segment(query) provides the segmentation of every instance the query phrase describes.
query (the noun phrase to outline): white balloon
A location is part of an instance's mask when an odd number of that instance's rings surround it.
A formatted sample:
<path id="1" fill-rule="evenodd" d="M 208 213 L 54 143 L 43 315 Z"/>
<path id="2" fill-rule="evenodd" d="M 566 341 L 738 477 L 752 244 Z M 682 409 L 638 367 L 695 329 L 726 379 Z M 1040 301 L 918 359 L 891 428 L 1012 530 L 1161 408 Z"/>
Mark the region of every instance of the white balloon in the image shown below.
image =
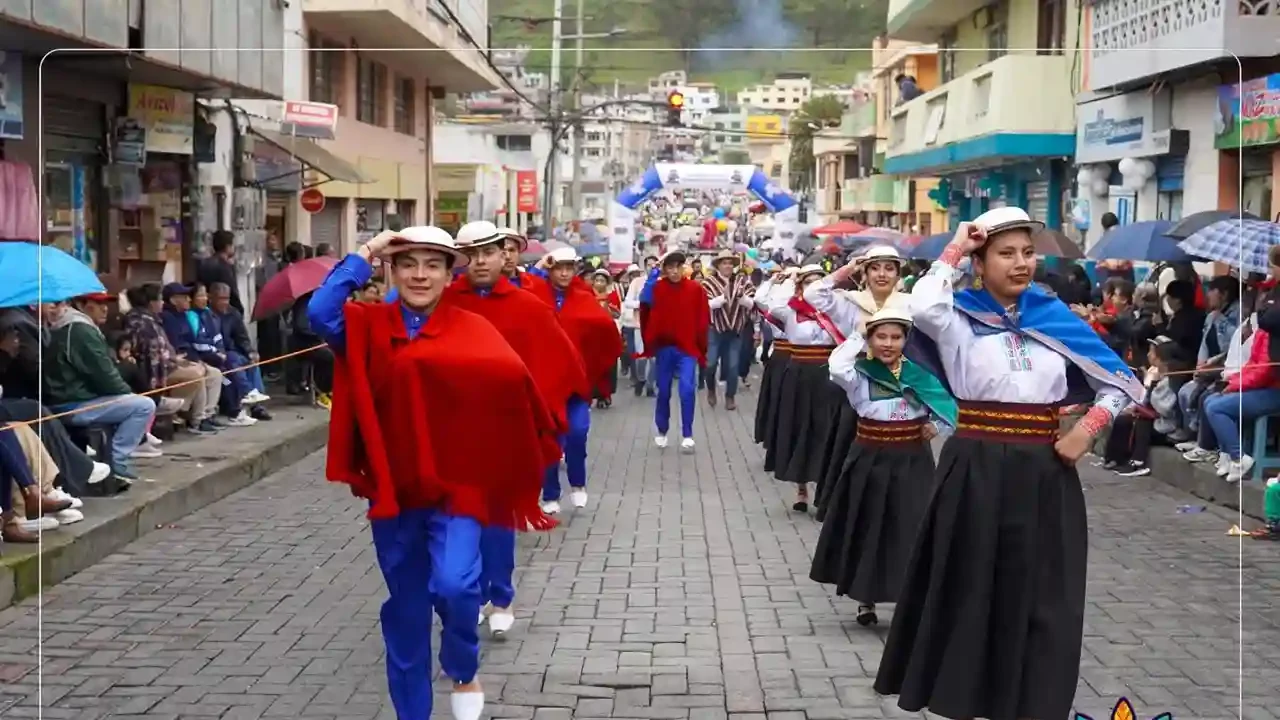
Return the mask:
<path id="1" fill-rule="evenodd" d="M 1119 161 L 1118 167 L 1121 174 L 1127 176 L 1133 174 L 1137 162 L 1132 158 L 1126 157 Z"/>
<path id="2" fill-rule="evenodd" d="M 1141 164 L 1141 173 L 1144 178 L 1150 179 L 1156 175 L 1156 165 L 1151 159 L 1144 159 Z"/>
<path id="3" fill-rule="evenodd" d="M 1125 177 L 1125 186 L 1129 189 L 1136 191 L 1140 191 L 1144 187 L 1148 179 L 1137 173 L 1133 174 Z"/>
<path id="4" fill-rule="evenodd" d="M 1078 169 L 1076 179 L 1078 184 L 1083 187 L 1091 184 L 1093 177 L 1093 172 L 1088 166 L 1083 166 Z"/>
<path id="5" fill-rule="evenodd" d="M 1109 193 L 1109 184 L 1106 179 L 1098 178 L 1093 181 L 1092 188 L 1093 192 L 1096 196 L 1103 197 L 1107 196 Z"/>

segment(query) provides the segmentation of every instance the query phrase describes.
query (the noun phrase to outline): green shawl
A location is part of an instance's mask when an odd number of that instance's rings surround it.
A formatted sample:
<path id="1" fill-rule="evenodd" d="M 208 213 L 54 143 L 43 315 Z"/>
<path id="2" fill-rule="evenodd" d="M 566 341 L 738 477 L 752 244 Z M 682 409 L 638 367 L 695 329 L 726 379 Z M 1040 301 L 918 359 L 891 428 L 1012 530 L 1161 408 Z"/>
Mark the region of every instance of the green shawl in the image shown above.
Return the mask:
<path id="1" fill-rule="evenodd" d="M 958 416 L 958 404 L 937 378 L 925 369 L 903 357 L 900 378 L 895 378 L 890 369 L 878 360 L 863 357 L 856 361 L 856 369 L 872 382 L 873 390 L 880 390 L 873 396 L 877 399 L 905 396 L 908 392 L 921 402 L 936 416 L 953 428 L 956 427 Z"/>

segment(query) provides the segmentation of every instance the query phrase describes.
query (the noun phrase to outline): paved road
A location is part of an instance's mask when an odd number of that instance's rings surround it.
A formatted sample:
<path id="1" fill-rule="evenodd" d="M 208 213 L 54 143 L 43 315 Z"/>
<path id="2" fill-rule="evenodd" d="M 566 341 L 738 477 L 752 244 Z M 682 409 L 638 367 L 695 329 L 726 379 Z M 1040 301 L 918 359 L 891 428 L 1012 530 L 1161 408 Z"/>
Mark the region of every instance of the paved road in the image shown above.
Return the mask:
<path id="1" fill-rule="evenodd" d="M 910 716 L 870 690 L 886 630 L 858 628 L 852 604 L 806 579 L 818 525 L 784 507 L 785 490 L 759 471 L 760 455 L 749 439 L 750 395 L 736 414 L 700 408 L 696 456 L 661 453 L 651 446 L 648 401 L 622 397 L 613 409 L 594 414 L 592 504 L 550 535 L 528 537 L 522 547 L 518 623 L 508 640 L 488 643 L 482 671 L 494 717 L 542 720 L 642 719 L 661 720 L 829 720 Z M 392 718 L 384 697 L 377 610 L 383 593 L 360 510 L 344 489 L 323 483 L 319 454 L 140 542 L 45 594 L 43 718 L 85 720 L 100 718 L 342 719 Z M 1123 480 L 1088 471 L 1087 485 L 1093 539 L 1084 659 L 1076 706 L 1083 712 L 1105 717 L 1117 696 L 1130 696 L 1144 720 L 1166 710 L 1181 718 L 1236 718 L 1240 684 L 1237 543 L 1223 535 L 1232 518 L 1214 511 L 1179 515 L 1177 506 L 1196 502 L 1149 479 Z M 1256 542 L 1244 545 L 1244 717 L 1254 720 L 1280 718 L 1280 633 L 1275 598 L 1280 589 L 1279 546 Z M 0 613 L 0 718 L 36 718 L 36 605 L 29 603 Z"/>

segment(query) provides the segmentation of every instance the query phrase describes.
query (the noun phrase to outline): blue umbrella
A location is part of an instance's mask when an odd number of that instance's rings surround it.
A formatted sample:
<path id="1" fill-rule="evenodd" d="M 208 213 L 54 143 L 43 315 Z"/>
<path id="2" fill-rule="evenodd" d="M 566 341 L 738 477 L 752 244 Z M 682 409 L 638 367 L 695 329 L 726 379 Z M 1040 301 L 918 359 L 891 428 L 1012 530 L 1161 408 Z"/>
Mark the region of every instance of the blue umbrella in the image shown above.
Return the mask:
<path id="1" fill-rule="evenodd" d="M 1267 273 L 1269 269 L 1268 253 L 1271 247 L 1280 244 L 1280 225 L 1269 221 L 1252 219 L 1224 219 L 1196 231 L 1178 245 L 1187 254 L 1236 267 L 1245 272 Z"/>
<path id="2" fill-rule="evenodd" d="M 1164 220 L 1138 222 L 1117 226 L 1106 232 L 1100 240 L 1086 252 L 1087 257 L 1098 260 L 1120 260 L 1158 262 L 1184 262 L 1193 260 L 1166 233 L 1175 226 L 1172 222 Z"/>
<path id="3" fill-rule="evenodd" d="M 935 261 L 939 258 L 946 247 L 954 237 L 953 233 L 938 233 L 925 238 L 907 253 L 910 258 L 917 259 Z"/>
<path id="4" fill-rule="evenodd" d="M 577 249 L 578 254 L 582 257 L 586 257 L 608 255 L 610 252 L 609 246 L 607 242 L 597 241 L 580 245 Z"/>
<path id="5" fill-rule="evenodd" d="M 82 262 L 55 247 L 24 242 L 0 242 L 0 307 L 17 307 L 62 301 L 88 294 L 105 292 L 105 288 L 93 270 Z"/>

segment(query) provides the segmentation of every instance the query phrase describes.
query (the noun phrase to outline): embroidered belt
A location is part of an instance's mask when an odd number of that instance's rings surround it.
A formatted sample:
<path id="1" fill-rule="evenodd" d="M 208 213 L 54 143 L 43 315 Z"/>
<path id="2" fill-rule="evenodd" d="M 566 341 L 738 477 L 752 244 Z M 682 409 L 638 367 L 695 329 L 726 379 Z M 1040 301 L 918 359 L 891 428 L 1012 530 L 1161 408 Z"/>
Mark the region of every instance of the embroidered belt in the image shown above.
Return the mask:
<path id="1" fill-rule="evenodd" d="M 956 436 L 979 440 L 988 440 L 1005 443 L 1036 444 L 1053 444 L 1059 436 L 1059 419 L 1056 407 L 1049 405 L 959 401 L 959 414 Z"/>
<path id="2" fill-rule="evenodd" d="M 873 445 L 892 445 L 924 442 L 923 429 L 928 419 L 922 418 L 903 421 L 881 421 L 859 418 L 857 424 L 856 441 L 862 444 Z"/>
<path id="3" fill-rule="evenodd" d="M 822 364 L 827 362 L 831 354 L 836 348 L 836 346 L 820 346 L 792 345 L 789 354 L 791 361 L 806 364 Z"/>
<path id="4" fill-rule="evenodd" d="M 794 346 L 790 342 L 782 340 L 775 340 L 771 346 L 771 352 L 779 352 L 789 353 Z"/>

